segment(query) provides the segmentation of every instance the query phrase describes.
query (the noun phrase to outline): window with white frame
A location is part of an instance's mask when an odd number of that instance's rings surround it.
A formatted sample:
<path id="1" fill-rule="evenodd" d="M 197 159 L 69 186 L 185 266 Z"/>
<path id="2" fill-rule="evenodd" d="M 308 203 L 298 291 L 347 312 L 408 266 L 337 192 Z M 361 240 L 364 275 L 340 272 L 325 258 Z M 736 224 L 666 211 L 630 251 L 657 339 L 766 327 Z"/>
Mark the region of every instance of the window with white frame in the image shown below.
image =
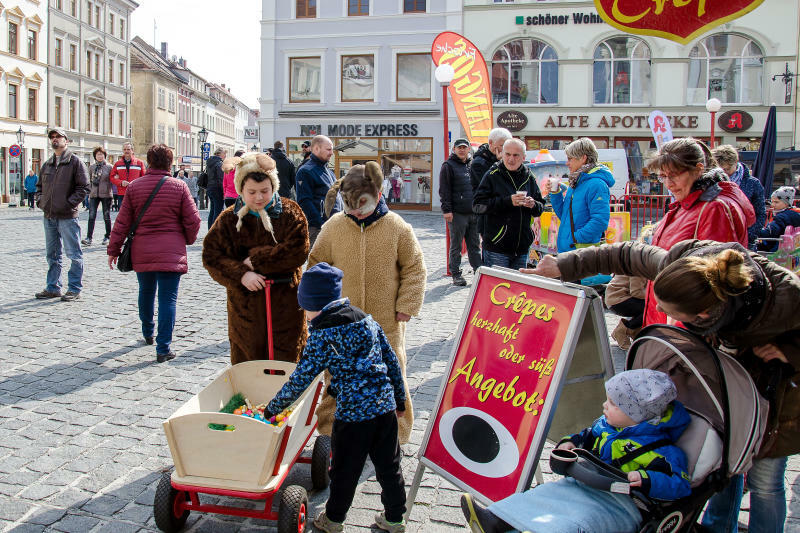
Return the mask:
<path id="1" fill-rule="evenodd" d="M 493 102 L 497 104 L 553 104 L 558 102 L 558 58 L 552 46 L 538 40 L 526 38 L 508 42 L 497 49 L 493 55 L 490 70 L 491 70 Z"/>
<path id="2" fill-rule="evenodd" d="M 166 93 L 164 88 L 159 87 L 157 93 L 157 106 L 162 109 L 166 109 Z"/>
<path id="3" fill-rule="evenodd" d="M 166 141 L 165 136 L 166 136 L 165 129 L 165 125 L 163 124 L 159 124 L 157 128 L 157 142 L 160 144 L 165 144 Z"/>
<path id="4" fill-rule="evenodd" d="M 704 104 L 709 98 L 717 98 L 723 103 L 738 103 L 761 104 L 763 99 L 762 91 L 764 59 L 762 50 L 755 42 L 743 36 L 723 33 L 710 36 L 702 40 L 690 51 L 689 72 L 687 87 L 687 99 L 689 104 Z"/>
<path id="5" fill-rule="evenodd" d="M 341 102 L 362 101 L 374 101 L 374 90 L 375 86 L 374 69 L 374 54 L 365 54 L 361 55 L 342 55 L 341 60 Z"/>
<path id="6" fill-rule="evenodd" d="M 295 57 L 289 59 L 289 79 L 290 89 L 289 102 L 321 102 L 321 57 Z"/>
<path id="7" fill-rule="evenodd" d="M 429 53 L 399 53 L 396 57 L 396 99 L 399 101 L 418 101 L 423 100 L 428 102 L 431 98 L 431 57 Z"/>
<path id="8" fill-rule="evenodd" d="M 63 63 L 62 64 L 63 46 L 63 40 L 58 38 L 54 39 L 54 61 L 56 66 L 61 67 Z"/>
<path id="9" fill-rule="evenodd" d="M 108 111 L 107 118 L 107 122 L 108 128 L 106 133 L 109 135 L 113 135 L 114 117 L 114 112 L 113 108 L 109 108 Z"/>
<path id="10" fill-rule="evenodd" d="M 63 99 L 59 96 L 54 97 L 54 119 L 55 125 L 59 127 L 63 126 L 62 121 L 62 105 Z"/>
<path id="11" fill-rule="evenodd" d="M 173 147 L 175 146 L 175 128 L 172 126 L 170 126 L 168 132 L 168 146 Z"/>
<path id="12" fill-rule="evenodd" d="M 175 108 L 176 100 L 175 94 L 171 93 L 169 95 L 169 105 L 168 110 L 173 113 L 175 112 Z"/>
<path id="13" fill-rule="evenodd" d="M 605 40 L 597 46 L 594 53 L 593 76 L 593 91 L 595 104 L 648 104 L 650 100 L 650 49 L 641 39 L 620 36 Z"/>

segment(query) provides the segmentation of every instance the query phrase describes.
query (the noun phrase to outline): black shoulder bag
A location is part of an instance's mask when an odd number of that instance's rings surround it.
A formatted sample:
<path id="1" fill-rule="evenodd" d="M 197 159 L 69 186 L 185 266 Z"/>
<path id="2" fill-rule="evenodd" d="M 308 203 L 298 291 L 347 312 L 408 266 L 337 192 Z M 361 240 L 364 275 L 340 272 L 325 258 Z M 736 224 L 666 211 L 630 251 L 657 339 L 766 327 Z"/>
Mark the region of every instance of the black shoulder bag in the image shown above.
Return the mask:
<path id="1" fill-rule="evenodd" d="M 121 272 L 129 272 L 133 270 L 132 257 L 132 242 L 137 228 L 143 216 L 157 193 L 168 177 L 164 175 L 151 193 L 148 199 L 141 210 L 136 220 L 129 230 L 126 240 L 123 245 L 121 252 L 118 258 L 117 267 Z"/>

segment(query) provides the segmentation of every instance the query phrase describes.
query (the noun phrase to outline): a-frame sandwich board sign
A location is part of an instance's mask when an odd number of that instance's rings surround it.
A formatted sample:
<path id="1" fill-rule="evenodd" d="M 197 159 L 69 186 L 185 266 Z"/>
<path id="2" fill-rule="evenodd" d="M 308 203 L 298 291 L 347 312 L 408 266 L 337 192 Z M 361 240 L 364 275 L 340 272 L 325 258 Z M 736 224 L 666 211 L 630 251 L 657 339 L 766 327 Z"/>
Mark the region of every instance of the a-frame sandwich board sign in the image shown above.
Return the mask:
<path id="1" fill-rule="evenodd" d="M 593 289 L 502 268 L 480 267 L 473 283 L 470 296 L 461 319 L 447 369 L 418 454 L 419 463 L 409 494 L 408 517 L 425 468 L 430 469 L 487 504 L 529 488 L 546 438 L 556 441 L 565 435 L 588 426 L 600 414 L 605 396 L 604 381 L 614 374 L 601 300 Z"/>

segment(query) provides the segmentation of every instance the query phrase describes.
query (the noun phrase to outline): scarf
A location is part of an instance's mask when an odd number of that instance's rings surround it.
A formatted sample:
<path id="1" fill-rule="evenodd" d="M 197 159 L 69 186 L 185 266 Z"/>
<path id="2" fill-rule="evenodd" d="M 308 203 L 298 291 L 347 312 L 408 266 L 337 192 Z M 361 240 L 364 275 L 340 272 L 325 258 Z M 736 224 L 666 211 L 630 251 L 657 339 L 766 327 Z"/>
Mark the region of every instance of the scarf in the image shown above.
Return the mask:
<path id="1" fill-rule="evenodd" d="M 384 199 L 382 194 L 381 194 L 377 205 L 373 213 L 362 219 L 358 219 L 358 218 L 349 214 L 345 214 L 347 216 L 363 228 L 365 228 L 378 220 L 389 212 L 388 207 Z"/>
<path id="2" fill-rule="evenodd" d="M 729 178 L 730 181 L 741 187 L 744 172 L 744 168 L 741 163 L 737 163 L 737 169 Z"/>
<path id="3" fill-rule="evenodd" d="M 242 221 L 245 216 L 250 215 L 259 217 L 264 227 L 271 235 L 276 244 L 278 242 L 274 234 L 273 227 L 270 219 L 278 219 L 282 213 L 282 205 L 279 194 L 275 192 L 269 204 L 260 210 L 253 212 L 244 202 L 241 197 L 238 197 L 233 209 L 237 215 L 238 219 L 236 226 L 237 231 L 241 231 Z"/>
<path id="4" fill-rule="evenodd" d="M 575 171 L 569 173 L 569 187 L 574 189 L 577 187 L 579 179 L 582 173 L 586 173 L 593 169 L 595 165 L 594 165 L 588 163 L 583 165 Z"/>

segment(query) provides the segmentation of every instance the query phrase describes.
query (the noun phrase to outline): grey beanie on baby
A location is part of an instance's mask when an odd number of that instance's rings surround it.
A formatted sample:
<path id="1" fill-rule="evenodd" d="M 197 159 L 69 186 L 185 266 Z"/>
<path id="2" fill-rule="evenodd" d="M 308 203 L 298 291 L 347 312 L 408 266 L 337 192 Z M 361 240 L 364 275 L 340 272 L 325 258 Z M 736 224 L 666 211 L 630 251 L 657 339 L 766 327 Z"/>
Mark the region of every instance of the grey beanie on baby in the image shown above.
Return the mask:
<path id="1" fill-rule="evenodd" d="M 794 200 L 795 194 L 795 188 L 788 186 L 782 186 L 772 193 L 771 198 L 775 198 L 786 203 L 790 208 L 792 205 Z"/>
<path id="2" fill-rule="evenodd" d="M 622 372 L 614 376 L 605 383 L 607 395 L 616 405 L 636 423 L 661 417 L 669 404 L 677 397 L 676 387 L 667 374 L 649 369 L 636 369 Z"/>

